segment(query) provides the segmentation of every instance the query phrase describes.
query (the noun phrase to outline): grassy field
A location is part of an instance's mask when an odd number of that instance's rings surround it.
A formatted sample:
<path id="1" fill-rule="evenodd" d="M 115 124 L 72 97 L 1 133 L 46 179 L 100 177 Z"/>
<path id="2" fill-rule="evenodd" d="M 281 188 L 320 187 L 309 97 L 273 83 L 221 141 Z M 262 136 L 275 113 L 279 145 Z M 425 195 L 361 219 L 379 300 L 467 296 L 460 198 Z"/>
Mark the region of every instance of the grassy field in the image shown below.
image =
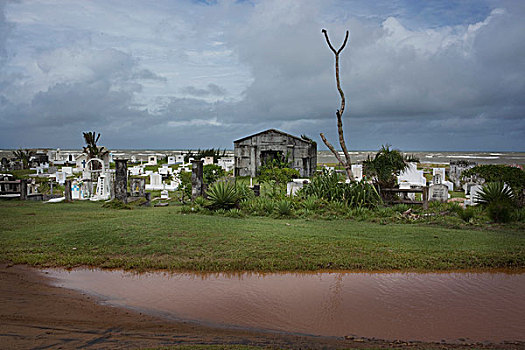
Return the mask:
<path id="1" fill-rule="evenodd" d="M 109 268 L 193 270 L 208 271 L 256 270 L 265 271 L 336 269 L 361 270 L 416 270 L 491 269 L 506 268 L 520 270 L 525 269 L 525 234 L 516 228 L 499 226 L 488 229 L 450 229 L 428 225 L 410 224 L 381 224 L 363 221 L 341 220 L 277 219 L 263 217 L 251 217 L 238 219 L 215 215 L 181 214 L 179 206 L 125 210 L 103 209 L 102 203 L 82 202 L 49 204 L 38 202 L 0 201 L 0 261 L 8 263 L 68 267 L 87 265 Z"/>

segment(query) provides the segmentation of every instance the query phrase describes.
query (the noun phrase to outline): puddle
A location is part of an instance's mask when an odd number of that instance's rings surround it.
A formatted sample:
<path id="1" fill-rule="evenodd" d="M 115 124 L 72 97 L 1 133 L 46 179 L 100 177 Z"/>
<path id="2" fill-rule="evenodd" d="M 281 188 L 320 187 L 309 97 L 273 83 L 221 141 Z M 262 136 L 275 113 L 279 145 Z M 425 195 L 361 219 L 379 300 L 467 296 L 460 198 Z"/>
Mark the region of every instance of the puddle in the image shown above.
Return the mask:
<path id="1" fill-rule="evenodd" d="M 45 271 L 54 278 L 56 285 L 81 291 L 99 297 L 103 303 L 135 309 L 147 313 L 178 320 L 196 321 L 208 324 L 329 336 L 355 335 L 368 338 L 455 342 L 459 339 L 475 342 L 525 341 L 525 274 L 481 273 L 336 273 L 329 272 L 309 273 L 280 273 L 266 274 L 252 273 L 230 274 L 226 273 L 212 274 L 177 273 L 156 272 L 140 274 L 118 271 L 80 269 L 70 271 L 51 269 Z"/>

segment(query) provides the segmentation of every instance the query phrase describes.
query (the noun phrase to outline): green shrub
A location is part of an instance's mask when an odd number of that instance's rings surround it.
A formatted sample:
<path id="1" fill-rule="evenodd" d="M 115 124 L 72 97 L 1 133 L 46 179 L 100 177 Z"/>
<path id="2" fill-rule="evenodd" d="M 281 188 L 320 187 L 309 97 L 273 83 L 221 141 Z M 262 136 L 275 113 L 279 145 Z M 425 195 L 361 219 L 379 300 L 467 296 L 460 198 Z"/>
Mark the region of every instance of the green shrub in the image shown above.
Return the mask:
<path id="1" fill-rule="evenodd" d="M 289 200 L 285 199 L 281 200 L 280 200 L 275 203 L 275 209 L 274 209 L 277 215 L 281 217 L 291 216 L 293 213 L 293 202 Z"/>
<path id="2" fill-rule="evenodd" d="M 482 187 L 479 193 L 475 196 L 474 201 L 480 204 L 484 205 L 488 205 L 494 202 L 503 202 L 513 204 L 514 200 L 514 195 L 511 188 L 507 186 L 502 182 L 489 182 Z"/>
<path id="3" fill-rule="evenodd" d="M 208 203 L 207 203 L 206 199 L 200 196 L 196 198 L 195 198 L 194 202 L 195 204 L 200 206 L 203 207 L 207 206 Z"/>
<path id="4" fill-rule="evenodd" d="M 320 199 L 318 197 L 314 196 L 308 196 L 300 202 L 301 207 L 308 210 L 313 211 L 317 210 L 320 207 L 321 203 Z"/>
<path id="5" fill-rule="evenodd" d="M 506 223 L 511 221 L 513 217 L 513 213 L 515 208 L 509 203 L 504 201 L 494 201 L 487 205 L 487 211 L 488 215 L 494 222 L 501 223 Z"/>
<path id="6" fill-rule="evenodd" d="M 474 217 L 476 213 L 475 209 L 473 207 L 469 207 L 465 209 L 462 209 L 460 206 L 460 210 L 456 211 L 456 212 L 461 219 L 466 222 L 470 222 L 473 217 L 474 219 Z"/>
<path id="7" fill-rule="evenodd" d="M 224 169 L 219 166 L 215 164 L 208 164 L 203 166 L 203 179 L 205 183 L 209 185 L 214 183 L 225 175 L 225 173 Z"/>
<path id="8" fill-rule="evenodd" d="M 238 204 L 239 200 L 239 196 L 237 192 L 237 189 L 234 183 L 220 182 L 216 182 L 208 189 L 207 194 L 208 199 L 210 203 L 210 208 L 215 209 L 230 209 L 234 207 Z"/>
<path id="9" fill-rule="evenodd" d="M 518 193 L 521 189 L 525 188 L 525 171 L 518 168 L 505 165 L 494 165 L 491 164 L 487 165 L 479 165 L 467 170 L 462 173 L 462 177 L 469 177 L 475 175 L 482 178 L 487 182 L 503 182 L 507 184 L 512 188 L 514 192 Z"/>
<path id="10" fill-rule="evenodd" d="M 525 222 L 525 208 L 519 208 L 514 211 L 512 215 L 512 220 L 514 221 L 521 222 Z"/>
<path id="11" fill-rule="evenodd" d="M 225 211 L 225 216 L 233 218 L 240 218 L 244 217 L 243 213 L 239 209 L 235 208 L 233 208 L 228 211 Z"/>

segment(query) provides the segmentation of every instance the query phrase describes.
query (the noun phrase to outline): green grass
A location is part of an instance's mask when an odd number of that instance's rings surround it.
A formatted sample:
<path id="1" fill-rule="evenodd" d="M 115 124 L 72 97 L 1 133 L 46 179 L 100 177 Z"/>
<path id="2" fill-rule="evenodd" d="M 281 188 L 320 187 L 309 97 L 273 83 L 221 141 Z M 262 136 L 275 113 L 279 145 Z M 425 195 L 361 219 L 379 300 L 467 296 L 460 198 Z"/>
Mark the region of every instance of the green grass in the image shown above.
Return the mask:
<path id="1" fill-rule="evenodd" d="M 38 202 L 0 201 L 0 261 L 33 265 L 70 267 L 88 265 L 108 268 L 219 271 L 250 270 L 269 271 L 335 269 L 364 270 L 416 270 L 497 269 L 501 268 L 520 269 L 525 268 L 525 236 L 520 229 L 509 226 L 493 226 L 489 229 L 453 229 L 421 224 L 395 224 L 383 225 L 366 221 L 293 219 L 282 220 L 263 217 L 232 218 L 218 215 L 181 214 L 179 206 L 125 210 L 103 209 L 102 203 L 82 202 L 49 204 Z"/>

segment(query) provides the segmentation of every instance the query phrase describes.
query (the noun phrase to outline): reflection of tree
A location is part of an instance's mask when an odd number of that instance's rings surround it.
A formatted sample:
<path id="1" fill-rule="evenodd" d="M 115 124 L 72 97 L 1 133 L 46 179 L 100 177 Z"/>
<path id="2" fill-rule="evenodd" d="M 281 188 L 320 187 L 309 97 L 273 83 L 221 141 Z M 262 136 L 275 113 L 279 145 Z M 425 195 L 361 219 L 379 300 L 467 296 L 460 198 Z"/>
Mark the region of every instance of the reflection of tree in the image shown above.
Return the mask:
<path id="1" fill-rule="evenodd" d="M 334 279 L 333 283 L 329 286 L 329 293 L 327 298 L 323 299 L 322 314 L 318 316 L 322 322 L 333 320 L 335 315 L 337 315 L 340 309 L 343 299 L 342 293 L 344 273 L 337 273 L 332 275 L 334 275 Z"/>

